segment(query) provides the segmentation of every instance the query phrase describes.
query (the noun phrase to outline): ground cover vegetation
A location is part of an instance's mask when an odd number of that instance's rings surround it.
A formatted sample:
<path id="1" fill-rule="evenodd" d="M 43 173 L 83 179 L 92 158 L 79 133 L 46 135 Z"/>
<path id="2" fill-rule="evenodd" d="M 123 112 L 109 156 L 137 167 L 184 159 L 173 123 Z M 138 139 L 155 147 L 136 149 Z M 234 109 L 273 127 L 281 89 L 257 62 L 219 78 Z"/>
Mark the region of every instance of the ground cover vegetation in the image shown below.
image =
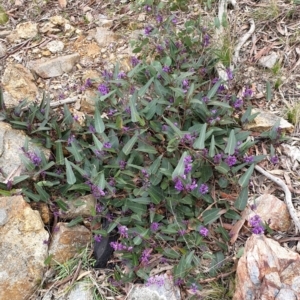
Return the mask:
<path id="1" fill-rule="evenodd" d="M 217 77 L 214 67 L 218 60 L 211 38 L 216 24 L 204 24 L 202 17 L 179 24 L 171 5 L 158 1 L 150 0 L 135 4 L 153 16 L 154 23 L 145 25 L 143 38 L 132 42 L 135 55 L 131 58 L 132 70 L 126 73 L 117 62 L 113 70 L 103 70 L 102 83 L 96 86 L 91 78 L 83 83 L 82 89 L 98 89 L 94 116 L 86 115 L 86 123 L 82 126 L 66 105 L 60 110 L 50 108 L 50 100 L 46 94 L 40 104 L 23 102 L 9 112 L 1 99 L 1 113 L 14 128 L 24 130 L 37 143 L 51 150 L 51 155 L 47 159 L 42 151 L 24 145 L 22 160 L 28 171 L 0 188 L 8 193 L 21 186 L 23 195 L 28 201 L 47 202 L 54 213 L 63 218 L 59 213 L 68 209 L 65 199 L 73 199 L 80 195 L 92 193 L 98 202 L 90 218 L 96 242 L 111 234 L 118 234 L 118 239 L 110 244 L 121 261 L 115 265 L 112 283 L 120 286 L 128 282 L 142 282 L 163 284 L 162 277 L 149 275 L 158 264 L 174 265 L 172 272 L 175 284 L 188 289 L 195 299 L 201 292 L 201 280 L 212 277 L 231 268 L 233 263 L 225 257 L 229 251 L 230 234 L 221 224 L 240 219 L 240 214 L 247 206 L 249 183 L 255 165 L 267 156 L 254 156 L 252 149 L 255 143 L 249 132 L 242 129 L 242 125 L 254 119 L 255 115 L 251 115 L 251 89 L 245 86 L 243 96 L 237 97 L 234 93 L 234 75 L 227 65 L 228 82 L 223 82 Z M 280 127 L 276 126 L 264 136 L 278 143 L 281 137 Z M 261 233 L 264 229 L 258 217 L 253 222 L 253 233 Z M 221 193 L 239 195 L 235 201 L 222 200 Z M 80 217 L 72 220 L 71 225 L 79 224 L 84 220 Z M 275 162 L 277 158 L 271 146 L 271 162 Z M 104 220 L 108 221 L 108 227 L 98 227 Z M 230 296 L 227 291 L 222 290 L 224 299 Z"/>

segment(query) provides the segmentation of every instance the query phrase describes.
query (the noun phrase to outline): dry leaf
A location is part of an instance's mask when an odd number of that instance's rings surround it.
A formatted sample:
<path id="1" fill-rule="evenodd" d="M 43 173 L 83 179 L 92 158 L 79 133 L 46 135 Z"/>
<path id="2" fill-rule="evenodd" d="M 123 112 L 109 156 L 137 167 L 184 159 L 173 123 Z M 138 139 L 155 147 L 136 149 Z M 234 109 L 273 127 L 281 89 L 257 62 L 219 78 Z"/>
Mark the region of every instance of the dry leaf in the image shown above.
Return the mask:
<path id="1" fill-rule="evenodd" d="M 66 8 L 67 4 L 67 0 L 58 0 L 59 6 L 62 8 Z"/>

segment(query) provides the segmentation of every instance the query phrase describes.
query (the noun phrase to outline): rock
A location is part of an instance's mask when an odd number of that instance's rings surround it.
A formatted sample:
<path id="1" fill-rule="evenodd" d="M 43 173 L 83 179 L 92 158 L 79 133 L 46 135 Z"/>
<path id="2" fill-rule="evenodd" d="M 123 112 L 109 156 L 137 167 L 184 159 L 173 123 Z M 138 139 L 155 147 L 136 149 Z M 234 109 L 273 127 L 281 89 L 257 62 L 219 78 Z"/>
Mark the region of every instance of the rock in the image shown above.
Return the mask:
<path id="1" fill-rule="evenodd" d="M 8 36 L 11 32 L 12 31 L 6 30 L 0 30 L 0 38 L 4 38 Z"/>
<path id="2" fill-rule="evenodd" d="M 0 182 L 3 182 L 8 175 L 19 169 L 19 174 L 24 169 L 21 162 L 20 157 L 23 153 L 21 149 L 25 143 L 26 135 L 23 131 L 19 130 L 12 129 L 10 125 L 4 122 L 0 122 L 0 164 L 2 171 L 0 174 Z M 48 149 L 40 148 L 39 149 L 43 150 L 46 157 L 50 157 L 50 152 Z M 37 147 L 31 142 L 29 142 L 29 150 L 32 150 Z M 13 179 L 13 175 L 11 179 Z"/>
<path id="3" fill-rule="evenodd" d="M 94 113 L 96 100 L 99 96 L 99 92 L 98 94 L 97 90 L 86 90 L 81 101 L 81 111 L 82 111 L 88 114 L 93 113 Z"/>
<path id="4" fill-rule="evenodd" d="M 247 217 L 248 222 L 255 214 L 259 215 L 262 221 L 268 223 L 271 229 L 278 231 L 287 231 L 292 224 L 290 215 L 287 207 L 285 203 L 274 196 L 269 194 L 264 194 L 257 198 L 254 203 L 256 206 L 255 212 L 249 209 Z"/>
<path id="5" fill-rule="evenodd" d="M 16 29 L 11 32 L 7 37 L 7 38 L 10 43 L 14 43 L 18 40 L 23 39 L 30 39 L 35 37 L 38 33 L 38 28 L 37 23 L 33 23 L 29 21 L 30 22 L 27 22 L 21 23 L 16 26 Z"/>
<path id="6" fill-rule="evenodd" d="M 49 239 L 49 233 L 44 229 L 44 225 L 38 212 L 31 209 L 28 203 L 25 202 L 22 196 L 15 196 L 11 197 L 0 197 L 0 211 L 2 211 L 2 222 L 0 228 L 1 243 L 0 244 L 0 299 L 4 300 L 8 299 L 21 300 L 27 299 L 35 290 L 36 285 L 40 283 L 43 275 L 44 261 L 47 257 L 47 246 L 45 242 Z M 3 223 L 3 210 L 7 216 L 7 220 Z"/>
<path id="7" fill-rule="evenodd" d="M 99 26 L 100 27 L 108 28 L 112 26 L 113 24 L 113 20 L 107 18 L 105 15 L 99 14 L 98 17 L 98 21 L 96 22 Z"/>
<path id="8" fill-rule="evenodd" d="M 48 203 L 40 202 L 31 202 L 30 205 L 32 209 L 39 211 L 40 214 L 42 219 L 43 223 L 47 225 L 48 223 L 49 225 L 52 218 L 52 213 L 51 213 L 48 205 L 46 204 Z"/>
<path id="9" fill-rule="evenodd" d="M 247 241 L 245 246 L 244 253 L 238 262 L 236 278 L 236 289 L 232 300 L 250 299 L 270 300 L 279 299 L 285 300 L 290 299 L 296 299 L 300 294 L 300 258 L 299 254 L 281 247 L 279 243 L 262 235 L 255 235 L 253 234 Z"/>
<path id="10" fill-rule="evenodd" d="M 278 55 L 274 52 L 273 51 L 270 55 L 261 57 L 259 60 L 260 65 L 269 69 L 273 68 L 275 64 L 278 59 Z"/>
<path id="11" fill-rule="evenodd" d="M 94 38 L 100 47 L 105 47 L 112 43 L 116 42 L 120 37 L 116 34 L 111 31 L 106 29 L 106 28 L 101 27 L 97 27 L 96 30 L 96 32 Z"/>
<path id="12" fill-rule="evenodd" d="M 3 44 L 5 43 L 0 41 L 0 57 L 6 55 L 7 51 L 7 48 L 5 44 Z"/>
<path id="13" fill-rule="evenodd" d="M 57 230 L 55 230 L 49 250 L 49 254 L 53 254 L 53 259 L 59 263 L 63 263 L 73 257 L 79 251 L 86 247 L 89 242 L 90 244 L 91 238 L 91 234 L 89 230 L 85 227 L 81 225 L 77 225 L 72 227 L 67 227 L 68 223 L 57 223 Z"/>
<path id="14" fill-rule="evenodd" d="M 67 211 L 61 211 L 61 213 L 64 219 L 71 219 L 75 218 L 79 216 L 86 217 L 90 217 L 95 209 L 96 204 L 96 200 L 91 194 L 89 195 L 81 196 L 76 199 L 68 201 L 65 201 L 69 208 Z"/>
<path id="15" fill-rule="evenodd" d="M 91 284 L 86 282 L 79 282 L 73 287 L 69 294 L 67 298 L 67 300 L 92 300 L 94 299 L 93 294 L 92 287 L 91 289 Z"/>
<path id="16" fill-rule="evenodd" d="M 134 286 L 128 296 L 128 300 L 179 300 L 181 299 L 180 292 L 179 288 L 174 286 L 172 279 L 165 274 L 166 275 L 161 275 L 154 277 L 154 283 L 147 286 L 138 284 L 134 285 Z M 163 280 L 163 284 L 155 283 L 155 279 Z"/>
<path id="17" fill-rule="evenodd" d="M 39 94 L 38 88 L 35 84 L 35 80 L 33 76 L 30 71 L 20 64 L 9 64 L 6 68 L 3 75 L 2 79 L 3 89 L 12 97 L 6 97 L 4 100 L 7 108 L 13 107 L 17 105 L 19 100 L 27 99 L 29 101 L 35 101 Z"/>
<path id="18" fill-rule="evenodd" d="M 55 53 L 60 52 L 64 49 L 64 43 L 62 41 L 54 40 L 55 41 L 51 41 L 47 44 L 47 48 L 51 53 Z"/>
<path id="19" fill-rule="evenodd" d="M 294 129 L 294 126 L 290 123 L 282 118 L 275 115 L 269 112 L 264 111 L 259 109 L 252 109 L 251 115 L 252 114 L 254 114 L 258 112 L 261 114 L 257 115 L 253 121 L 248 123 L 243 126 L 245 130 L 250 130 L 260 132 L 268 131 L 269 130 L 275 125 L 278 120 L 280 120 L 280 125 L 279 125 L 281 129 L 290 133 L 292 133 Z"/>
<path id="20" fill-rule="evenodd" d="M 60 76 L 65 73 L 67 73 L 71 71 L 75 64 L 79 61 L 80 57 L 78 53 L 74 53 L 74 54 L 63 56 L 57 57 L 52 59 L 44 60 L 38 60 L 32 61 L 28 63 L 29 68 L 35 72 L 41 77 L 45 79 Z"/>

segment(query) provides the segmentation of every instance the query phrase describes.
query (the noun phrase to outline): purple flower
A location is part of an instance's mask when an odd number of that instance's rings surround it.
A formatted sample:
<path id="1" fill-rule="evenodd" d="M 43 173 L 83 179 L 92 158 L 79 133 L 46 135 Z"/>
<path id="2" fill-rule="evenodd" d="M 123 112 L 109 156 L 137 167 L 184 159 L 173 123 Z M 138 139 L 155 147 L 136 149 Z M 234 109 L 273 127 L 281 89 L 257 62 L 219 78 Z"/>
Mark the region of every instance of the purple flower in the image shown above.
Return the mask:
<path id="1" fill-rule="evenodd" d="M 162 15 L 157 15 L 156 18 L 157 23 L 162 23 L 163 19 Z"/>
<path id="2" fill-rule="evenodd" d="M 179 229 L 178 232 L 179 235 L 181 236 L 185 235 L 186 231 L 185 229 Z"/>
<path id="3" fill-rule="evenodd" d="M 118 229 L 119 233 L 121 238 L 128 238 L 128 228 L 125 226 L 119 226 Z"/>
<path id="4" fill-rule="evenodd" d="M 279 162 L 279 159 L 277 155 L 275 155 L 270 158 L 271 163 L 276 164 Z"/>
<path id="5" fill-rule="evenodd" d="M 156 231 L 157 231 L 160 225 L 160 224 L 156 222 L 152 222 L 154 223 L 151 223 L 150 228 L 150 230 L 155 232 Z"/>
<path id="6" fill-rule="evenodd" d="M 147 265 L 149 261 L 151 252 L 152 252 L 152 249 L 145 249 L 142 253 L 141 258 L 140 256 L 140 260 L 143 265 Z"/>
<path id="7" fill-rule="evenodd" d="M 140 63 L 140 59 L 139 61 L 135 56 L 132 56 L 131 59 L 131 63 L 133 67 L 134 67 Z"/>
<path id="8" fill-rule="evenodd" d="M 251 96 L 253 95 L 253 93 L 252 89 L 251 89 L 247 87 L 246 87 L 244 92 L 243 95 L 244 97 L 248 99 L 252 97 Z"/>
<path id="9" fill-rule="evenodd" d="M 259 215 L 255 215 L 251 218 L 250 218 L 249 222 L 251 227 L 252 227 L 252 232 L 255 234 L 263 234 L 264 232 L 264 227 L 263 227 L 261 219 Z"/>
<path id="10" fill-rule="evenodd" d="M 110 142 L 105 142 L 103 145 L 104 148 L 111 148 L 112 146 Z"/>
<path id="11" fill-rule="evenodd" d="M 205 32 L 203 39 L 203 46 L 206 47 L 210 44 L 210 38 L 208 34 L 206 33 Z"/>
<path id="12" fill-rule="evenodd" d="M 223 155 L 221 154 L 216 154 L 213 159 L 215 164 L 219 164 L 222 160 Z"/>
<path id="13" fill-rule="evenodd" d="M 162 69 L 163 71 L 167 73 L 170 72 L 170 67 L 168 66 L 164 66 Z"/>
<path id="14" fill-rule="evenodd" d="M 94 240 L 97 242 L 101 242 L 102 236 L 100 234 L 97 234 L 94 236 Z"/>
<path id="15" fill-rule="evenodd" d="M 186 184 L 185 189 L 188 191 L 186 192 L 191 192 L 198 187 L 198 186 L 195 179 L 193 179 L 191 184 Z"/>
<path id="16" fill-rule="evenodd" d="M 120 163 L 119 164 L 120 170 L 124 170 L 127 164 L 127 162 L 122 160 L 118 162 Z"/>
<path id="17" fill-rule="evenodd" d="M 202 101 L 205 103 L 208 103 L 209 99 L 207 96 L 203 96 L 205 97 L 202 97 Z"/>
<path id="18" fill-rule="evenodd" d="M 39 166 L 41 164 L 42 160 L 41 158 L 36 152 L 32 151 L 33 152 L 27 152 L 26 155 L 35 166 Z"/>
<path id="19" fill-rule="evenodd" d="M 98 202 L 96 205 L 96 212 L 98 213 L 102 212 L 103 208 Z"/>
<path id="20" fill-rule="evenodd" d="M 245 155 L 243 159 L 245 163 L 253 163 L 254 161 L 254 156 L 253 155 L 247 156 L 249 155 Z"/>
<path id="21" fill-rule="evenodd" d="M 235 156 L 231 156 L 229 155 L 225 160 L 225 162 L 229 165 L 227 166 L 231 167 L 236 164 L 237 160 Z"/>
<path id="22" fill-rule="evenodd" d="M 143 169 L 141 171 L 142 175 L 146 178 L 149 178 L 149 172 L 148 174 L 147 170 Z"/>
<path id="23" fill-rule="evenodd" d="M 90 78 L 88 78 L 85 83 L 84 85 L 87 89 L 87 87 L 91 87 L 92 86 L 92 82 Z"/>
<path id="24" fill-rule="evenodd" d="M 122 244 L 118 242 L 111 242 L 110 245 L 115 251 L 120 251 L 127 249 L 127 247 Z M 125 249 L 124 248 L 125 246 Z"/>
<path id="25" fill-rule="evenodd" d="M 231 69 L 229 68 L 227 68 L 226 71 L 228 79 L 228 80 L 232 80 L 233 78 L 233 74 Z"/>
<path id="26" fill-rule="evenodd" d="M 109 93 L 109 89 L 107 85 L 103 84 L 100 84 L 98 87 L 98 91 L 103 95 L 105 95 Z"/>
<path id="27" fill-rule="evenodd" d="M 120 71 L 122 72 L 119 72 L 118 76 L 117 74 L 118 79 L 122 79 L 126 78 L 126 73 L 124 71 Z"/>
<path id="28" fill-rule="evenodd" d="M 209 189 L 208 185 L 206 184 L 201 184 L 199 189 L 199 193 L 203 195 L 208 193 Z"/>
<path id="29" fill-rule="evenodd" d="M 196 138 L 196 137 L 189 133 L 186 134 L 185 133 L 183 137 L 182 137 L 180 142 L 183 144 L 192 145 L 194 142 Z"/>
<path id="30" fill-rule="evenodd" d="M 189 84 L 188 80 L 186 79 L 185 78 L 182 82 L 183 88 L 188 88 Z"/>
<path id="31" fill-rule="evenodd" d="M 177 278 L 174 283 L 176 286 L 179 286 L 184 284 L 184 280 L 181 278 Z"/>
<path id="32" fill-rule="evenodd" d="M 167 131 L 168 130 L 168 126 L 164 124 L 163 126 L 162 124 L 162 131 Z"/>
<path id="33" fill-rule="evenodd" d="M 172 19 L 172 23 L 175 24 L 177 24 L 177 18 L 174 16 Z"/>
<path id="34" fill-rule="evenodd" d="M 175 178 L 177 179 L 174 179 L 175 185 L 175 189 L 178 191 L 182 191 L 184 190 L 184 186 L 180 179 L 179 178 Z"/>
<path id="35" fill-rule="evenodd" d="M 237 98 L 233 105 L 235 109 L 236 108 L 240 108 L 243 104 L 243 100 L 238 98 Z"/>
<path id="36" fill-rule="evenodd" d="M 198 290 L 198 286 L 194 283 L 190 286 L 190 288 L 193 294 L 196 294 Z"/>
<path id="37" fill-rule="evenodd" d="M 13 185 L 13 180 L 8 180 L 6 184 L 7 190 L 11 190 Z"/>
<path id="38" fill-rule="evenodd" d="M 106 70 L 105 69 L 102 73 L 102 76 L 107 80 L 109 80 L 113 78 L 113 73 Z"/>
<path id="39" fill-rule="evenodd" d="M 97 199 L 102 198 L 100 197 L 105 196 L 105 192 L 99 187 L 97 185 L 91 184 L 91 192 L 93 196 Z"/>
<path id="40" fill-rule="evenodd" d="M 200 234 L 205 237 L 208 236 L 209 231 L 208 230 L 207 228 L 202 226 L 199 231 Z"/>
<path id="41" fill-rule="evenodd" d="M 152 10 L 150 6 L 149 5 L 145 5 L 145 7 L 144 7 L 147 12 L 150 12 Z"/>
<path id="42" fill-rule="evenodd" d="M 145 35 L 149 35 L 153 29 L 151 25 L 147 25 L 144 30 Z"/>
<path id="43" fill-rule="evenodd" d="M 163 52 L 164 49 L 163 46 L 159 45 L 157 45 L 156 48 L 159 53 Z"/>
<path id="44" fill-rule="evenodd" d="M 89 131 L 92 133 L 96 133 L 95 127 L 91 124 L 89 126 Z"/>
<path id="45" fill-rule="evenodd" d="M 159 285 L 157 286 L 161 287 L 163 286 L 165 282 L 164 275 L 157 275 L 149 277 L 147 281 L 146 286 L 155 285 Z"/>

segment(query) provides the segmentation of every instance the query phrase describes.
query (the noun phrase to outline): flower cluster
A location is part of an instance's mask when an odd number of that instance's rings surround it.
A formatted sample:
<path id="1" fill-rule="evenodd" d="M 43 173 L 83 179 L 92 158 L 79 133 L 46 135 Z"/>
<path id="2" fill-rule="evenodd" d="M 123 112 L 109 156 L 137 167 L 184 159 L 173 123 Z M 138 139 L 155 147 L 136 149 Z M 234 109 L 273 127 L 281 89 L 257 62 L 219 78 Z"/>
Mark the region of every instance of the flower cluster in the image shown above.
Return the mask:
<path id="1" fill-rule="evenodd" d="M 25 153 L 26 155 L 35 166 L 39 166 L 41 164 L 42 160 L 42 158 L 34 151 L 29 151 Z"/>
<path id="2" fill-rule="evenodd" d="M 252 228 L 252 232 L 255 234 L 262 234 L 264 233 L 264 229 L 263 222 L 262 223 L 261 219 L 259 215 L 254 215 L 254 216 L 250 218 L 249 222 Z"/>
<path id="3" fill-rule="evenodd" d="M 165 281 L 165 279 L 164 275 L 156 275 L 149 277 L 146 283 L 146 286 L 157 285 L 160 287 L 164 285 Z"/>

